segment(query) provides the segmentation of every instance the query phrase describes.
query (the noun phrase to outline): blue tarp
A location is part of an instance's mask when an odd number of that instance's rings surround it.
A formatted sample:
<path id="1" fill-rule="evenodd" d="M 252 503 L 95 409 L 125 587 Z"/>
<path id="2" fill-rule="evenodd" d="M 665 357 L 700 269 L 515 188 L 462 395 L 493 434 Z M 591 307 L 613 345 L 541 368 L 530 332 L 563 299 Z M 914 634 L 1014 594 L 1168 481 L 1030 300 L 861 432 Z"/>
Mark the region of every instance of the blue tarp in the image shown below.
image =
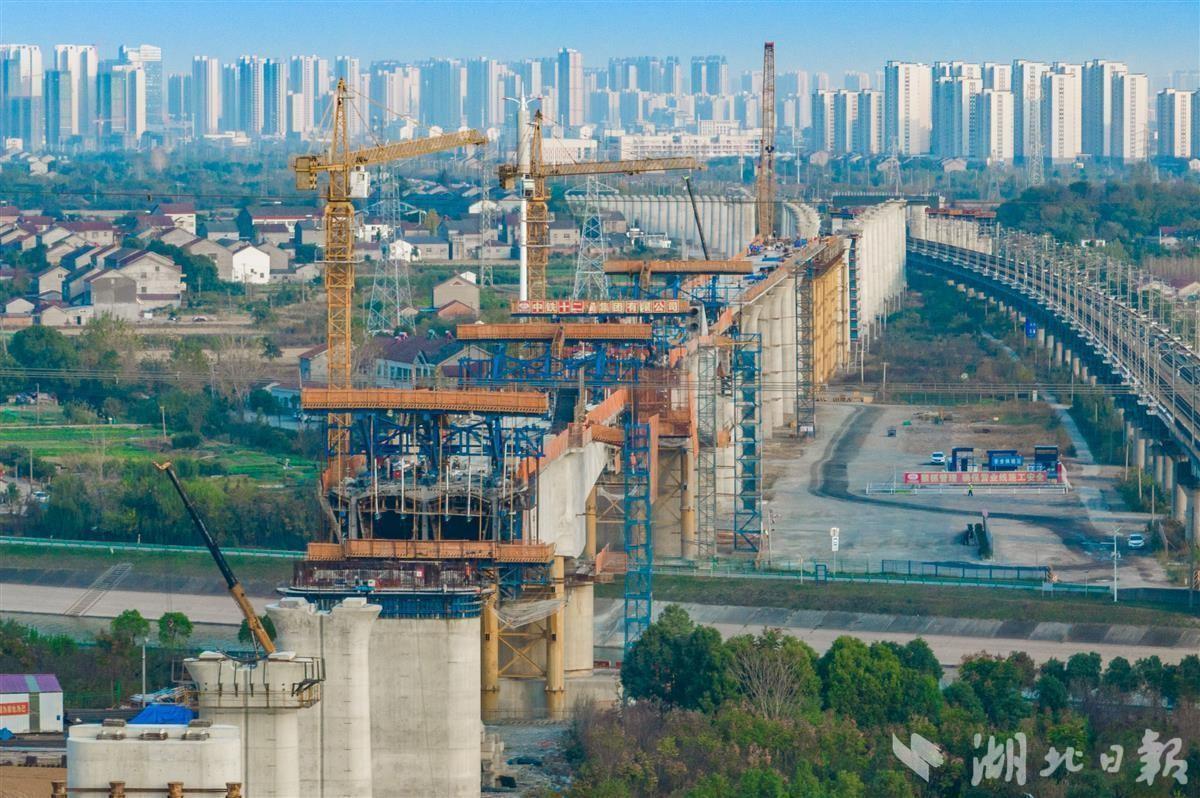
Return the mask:
<path id="1" fill-rule="evenodd" d="M 195 713 L 187 707 L 169 704 L 149 704 L 139 714 L 129 721 L 129 724 L 146 725 L 185 725 L 195 717 Z"/>

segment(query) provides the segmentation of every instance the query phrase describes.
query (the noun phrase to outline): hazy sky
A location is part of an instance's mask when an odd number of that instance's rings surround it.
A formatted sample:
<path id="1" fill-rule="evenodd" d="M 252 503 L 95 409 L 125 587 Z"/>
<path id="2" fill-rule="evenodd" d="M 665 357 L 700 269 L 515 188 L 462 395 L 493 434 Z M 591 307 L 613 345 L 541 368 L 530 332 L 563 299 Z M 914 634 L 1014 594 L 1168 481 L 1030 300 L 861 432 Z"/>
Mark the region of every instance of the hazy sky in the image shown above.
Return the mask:
<path id="1" fill-rule="evenodd" d="M 100 46 L 102 58 L 114 56 L 119 43 L 150 43 L 162 46 L 168 70 L 183 70 L 194 53 L 233 59 L 242 54 L 279 56 L 302 53 L 357 55 L 365 62 L 386 58 L 417 60 L 433 56 L 516 58 L 550 55 L 563 45 L 583 52 L 585 66 L 603 66 L 610 56 L 649 54 L 688 56 L 713 52 L 728 55 L 732 74 L 760 66 L 762 41 L 775 40 L 778 70 L 801 68 L 838 75 L 847 68 L 874 72 L 886 59 L 1000 61 L 1022 58 L 1076 62 L 1096 57 L 1123 60 L 1156 80 L 1178 69 L 1200 69 L 1200 0 L 1054 2 L 1018 0 L 787 2 L 568 0 L 478 0 L 474 2 L 375 0 L 0 0 L 0 41 L 12 43 L 91 43 Z"/>

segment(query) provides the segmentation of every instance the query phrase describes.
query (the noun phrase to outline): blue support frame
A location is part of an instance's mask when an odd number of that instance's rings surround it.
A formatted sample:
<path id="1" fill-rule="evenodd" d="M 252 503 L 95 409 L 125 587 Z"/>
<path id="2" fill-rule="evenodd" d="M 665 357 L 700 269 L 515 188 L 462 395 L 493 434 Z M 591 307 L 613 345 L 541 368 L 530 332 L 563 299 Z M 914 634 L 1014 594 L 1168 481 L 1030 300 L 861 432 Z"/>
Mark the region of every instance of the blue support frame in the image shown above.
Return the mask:
<path id="1" fill-rule="evenodd" d="M 637 422 L 634 413 L 629 413 L 624 427 L 623 465 L 624 487 L 623 507 L 624 513 L 623 542 L 627 560 L 624 599 L 624 649 L 627 653 L 651 622 L 652 606 L 652 575 L 653 549 L 651 515 L 650 478 L 651 458 L 649 425 Z"/>
<path id="2" fill-rule="evenodd" d="M 762 535 L 761 388 L 761 337 L 758 333 L 735 333 L 731 356 L 731 370 L 735 419 L 735 487 L 733 529 L 733 547 L 735 551 L 758 552 Z"/>

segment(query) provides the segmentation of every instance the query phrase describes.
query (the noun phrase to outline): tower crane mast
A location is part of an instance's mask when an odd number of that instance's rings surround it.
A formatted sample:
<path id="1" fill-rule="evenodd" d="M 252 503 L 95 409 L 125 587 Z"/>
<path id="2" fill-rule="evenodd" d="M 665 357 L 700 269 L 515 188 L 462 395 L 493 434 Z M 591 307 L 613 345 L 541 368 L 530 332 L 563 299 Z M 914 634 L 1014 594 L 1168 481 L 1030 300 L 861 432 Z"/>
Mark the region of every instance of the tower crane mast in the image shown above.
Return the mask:
<path id="1" fill-rule="evenodd" d="M 775 63 L 773 42 L 765 42 L 764 49 L 761 102 L 761 131 L 760 152 L 756 182 L 757 237 L 762 244 L 774 237 L 774 227 L 775 205 L 774 201 L 775 179 Z"/>
<path id="2" fill-rule="evenodd" d="M 473 129 L 417 140 L 350 149 L 348 136 L 349 92 L 344 80 L 339 80 L 335 91 L 331 140 L 328 151 L 317 155 L 296 156 L 292 162 L 297 190 L 316 190 L 320 173 L 327 174 L 324 213 L 325 237 L 324 282 L 326 291 L 328 388 L 347 389 L 352 388 L 352 336 L 353 294 L 355 278 L 353 199 L 367 197 L 368 177 L 365 167 L 473 145 L 485 145 L 488 141 L 483 134 Z M 349 452 L 351 420 L 349 414 L 333 413 L 328 416 L 328 467 L 325 473 L 330 483 L 340 480 L 345 474 Z"/>
<path id="3" fill-rule="evenodd" d="M 520 299 L 545 299 L 547 294 L 546 274 L 549 254 L 549 223 L 547 179 L 553 177 L 623 174 L 629 175 L 668 170 L 697 170 L 705 168 L 702 163 L 690 157 L 637 159 L 582 163 L 548 164 L 544 161 L 542 135 L 543 116 L 540 108 L 534 115 L 530 140 L 528 172 L 524 172 L 521 164 L 503 164 L 498 168 L 499 183 L 504 188 L 514 188 L 520 179 L 522 197 L 527 204 L 526 228 L 523 232 L 524 244 L 527 251 L 527 295 Z"/>

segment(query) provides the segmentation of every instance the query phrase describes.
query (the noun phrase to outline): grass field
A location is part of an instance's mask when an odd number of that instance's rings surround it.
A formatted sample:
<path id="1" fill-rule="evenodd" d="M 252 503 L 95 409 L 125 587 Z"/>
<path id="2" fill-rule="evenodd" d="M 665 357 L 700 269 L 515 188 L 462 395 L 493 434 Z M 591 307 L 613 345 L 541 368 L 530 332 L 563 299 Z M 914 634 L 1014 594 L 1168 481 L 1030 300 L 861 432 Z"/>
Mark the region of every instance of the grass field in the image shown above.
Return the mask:
<path id="1" fill-rule="evenodd" d="M 653 588 L 655 601 L 741 606 L 753 606 L 922 616 L 1074 623 L 1112 623 L 1153 626 L 1200 627 L 1200 619 L 1178 608 L 1153 605 L 1115 604 L 1103 597 L 1070 597 L 1044 598 L 1032 591 L 976 588 L 854 583 L 826 584 L 799 583 L 794 580 L 681 577 L 655 575 Z M 618 578 L 612 584 L 596 584 L 596 597 L 618 598 L 623 595 L 623 583 Z"/>
<path id="2" fill-rule="evenodd" d="M 223 471 L 231 475 L 243 476 L 262 482 L 281 484 L 293 484 L 312 480 L 316 473 L 316 463 L 301 458 L 281 456 L 242 447 L 210 441 L 195 450 L 164 450 L 161 432 L 153 426 L 121 425 L 54 425 L 28 426 L 29 419 L 19 416 L 6 423 L 0 423 L 0 446 L 13 446 L 32 451 L 33 455 L 66 465 L 73 459 L 80 461 L 94 460 L 102 456 L 109 462 L 131 463 L 183 456 L 220 463 Z"/>
<path id="3" fill-rule="evenodd" d="M 147 553 L 119 550 L 109 553 L 102 549 L 81 549 L 73 551 L 56 547 L 36 548 L 18 545 L 0 544 L 0 560 L 6 568 L 21 570 L 64 570 L 98 574 L 112 565 L 124 562 L 133 564 L 135 573 L 143 575 L 167 575 L 185 577 L 195 576 L 208 577 L 218 574 L 208 552 L 184 553 Z M 280 558 L 251 557 L 227 554 L 226 558 L 240 579 L 248 581 L 285 581 L 291 577 L 294 561 Z M 179 541 L 183 545 L 196 545 L 196 540 Z"/>

